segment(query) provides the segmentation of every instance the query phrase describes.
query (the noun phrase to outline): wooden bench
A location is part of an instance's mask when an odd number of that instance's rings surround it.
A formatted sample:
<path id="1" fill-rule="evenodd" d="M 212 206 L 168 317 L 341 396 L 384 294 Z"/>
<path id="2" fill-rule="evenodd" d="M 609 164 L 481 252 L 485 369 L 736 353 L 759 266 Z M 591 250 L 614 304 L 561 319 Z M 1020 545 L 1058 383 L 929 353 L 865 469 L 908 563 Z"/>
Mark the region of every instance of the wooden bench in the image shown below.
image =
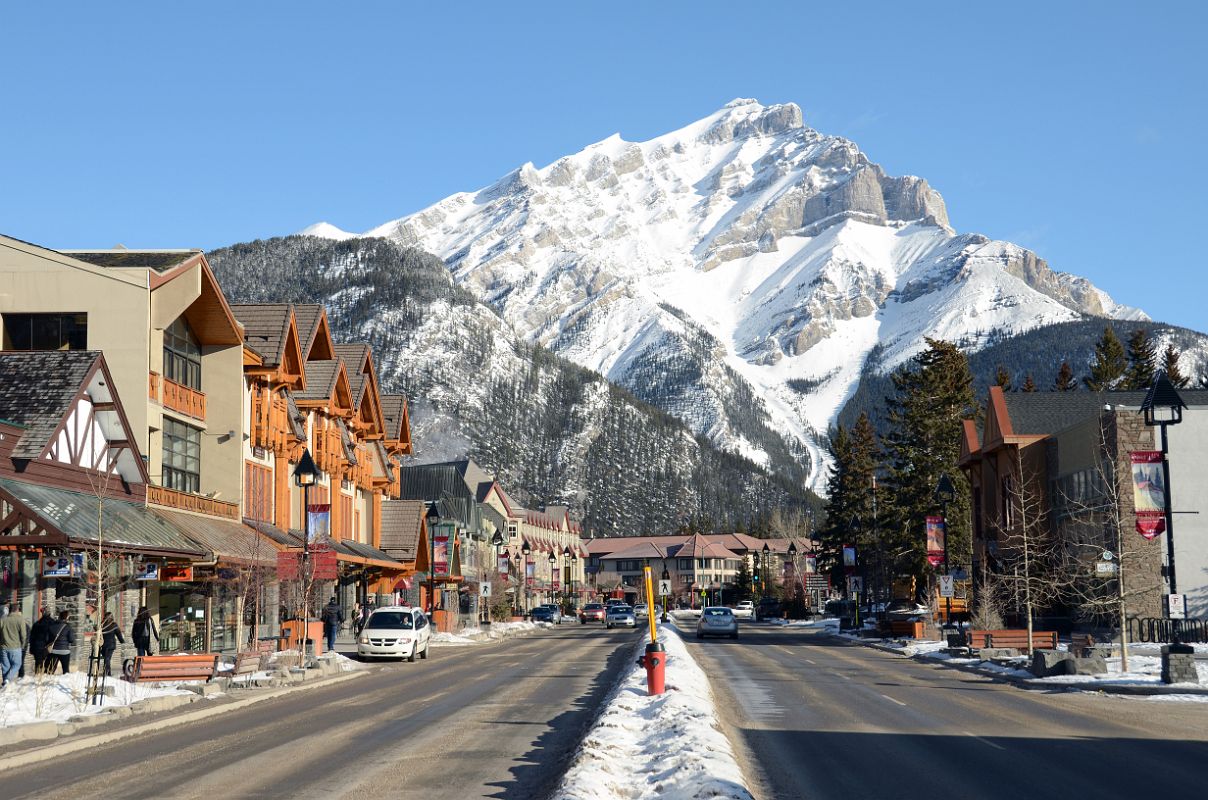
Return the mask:
<path id="1" fill-rule="evenodd" d="M 130 682 L 169 681 L 184 680 L 212 680 L 216 672 L 219 659 L 219 654 L 139 656 L 128 660 L 123 665 L 123 677 Z"/>
<path id="2" fill-rule="evenodd" d="M 1028 645 L 1028 634 L 1026 629 L 1010 629 L 1008 630 L 976 630 L 970 631 L 970 647 L 975 650 L 987 648 L 996 648 L 1015 649 L 1025 652 L 1030 652 Z M 1057 649 L 1057 633 L 1053 631 L 1032 631 L 1032 646 L 1037 649 Z"/>

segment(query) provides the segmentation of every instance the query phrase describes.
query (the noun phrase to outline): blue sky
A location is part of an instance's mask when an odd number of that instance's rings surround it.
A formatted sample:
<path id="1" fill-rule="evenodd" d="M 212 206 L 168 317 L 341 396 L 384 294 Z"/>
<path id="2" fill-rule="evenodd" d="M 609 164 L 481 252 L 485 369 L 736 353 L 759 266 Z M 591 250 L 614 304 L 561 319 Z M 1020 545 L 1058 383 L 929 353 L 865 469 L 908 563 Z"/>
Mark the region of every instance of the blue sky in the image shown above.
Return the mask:
<path id="1" fill-rule="evenodd" d="M 1024 3 L 566 3 L 217 3 L 10 4 L 0 62 L 6 107 L 0 129 L 0 232 L 49 246 L 212 247 L 292 232 L 320 219 L 358 231 L 426 206 L 454 192 L 482 187 L 526 160 L 542 165 L 616 132 L 631 140 L 647 139 L 705 116 L 735 97 L 798 103 L 811 127 L 852 138 L 891 174 L 921 174 L 944 195 L 954 227 L 1031 246 L 1055 268 L 1086 276 L 1122 302 L 1140 306 L 1158 319 L 1207 330 L 1202 306 L 1208 160 L 1205 155 L 1208 4 Z"/>

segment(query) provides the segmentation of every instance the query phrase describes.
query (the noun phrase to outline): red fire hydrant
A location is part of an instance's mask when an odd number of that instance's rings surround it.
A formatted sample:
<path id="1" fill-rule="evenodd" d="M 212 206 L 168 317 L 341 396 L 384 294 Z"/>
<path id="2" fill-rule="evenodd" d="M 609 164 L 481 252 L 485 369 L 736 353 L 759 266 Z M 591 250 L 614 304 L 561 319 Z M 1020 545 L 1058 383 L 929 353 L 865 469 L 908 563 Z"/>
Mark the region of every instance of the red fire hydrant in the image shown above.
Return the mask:
<path id="1" fill-rule="evenodd" d="M 645 655 L 637 660 L 638 665 L 645 667 L 647 674 L 648 694 L 653 695 L 664 693 L 665 670 L 666 654 L 661 643 L 653 642 L 646 645 Z"/>

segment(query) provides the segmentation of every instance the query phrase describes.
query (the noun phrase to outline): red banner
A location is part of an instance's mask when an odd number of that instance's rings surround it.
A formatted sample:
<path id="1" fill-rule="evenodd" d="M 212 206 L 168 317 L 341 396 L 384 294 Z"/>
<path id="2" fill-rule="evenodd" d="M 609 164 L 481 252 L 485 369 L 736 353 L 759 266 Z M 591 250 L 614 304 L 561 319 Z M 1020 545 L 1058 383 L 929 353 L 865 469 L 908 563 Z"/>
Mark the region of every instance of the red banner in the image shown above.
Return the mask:
<path id="1" fill-rule="evenodd" d="M 505 553 L 497 557 L 498 574 L 502 576 L 507 576 L 509 572 L 509 556 Z"/>
<path id="2" fill-rule="evenodd" d="M 327 548 L 311 549 L 310 555 L 312 574 L 312 580 L 338 580 L 338 559 L 335 551 Z"/>
<path id="3" fill-rule="evenodd" d="M 1166 528 L 1164 515 L 1160 513 L 1138 511 L 1136 519 L 1136 529 L 1146 540 L 1151 540 L 1164 533 Z"/>
<path id="4" fill-rule="evenodd" d="M 926 536 L 927 558 L 929 564 L 934 567 L 938 566 L 944 562 L 944 547 L 946 535 L 946 524 L 943 516 L 927 516 L 926 521 Z"/>
<path id="5" fill-rule="evenodd" d="M 534 582 L 535 574 L 535 563 L 530 559 L 526 564 L 525 572 L 526 578 L 526 583 L 531 586 Z"/>
<path id="6" fill-rule="evenodd" d="M 450 551 L 451 530 L 453 526 L 439 522 L 433 535 L 433 554 L 432 575 L 437 578 L 450 577 Z"/>

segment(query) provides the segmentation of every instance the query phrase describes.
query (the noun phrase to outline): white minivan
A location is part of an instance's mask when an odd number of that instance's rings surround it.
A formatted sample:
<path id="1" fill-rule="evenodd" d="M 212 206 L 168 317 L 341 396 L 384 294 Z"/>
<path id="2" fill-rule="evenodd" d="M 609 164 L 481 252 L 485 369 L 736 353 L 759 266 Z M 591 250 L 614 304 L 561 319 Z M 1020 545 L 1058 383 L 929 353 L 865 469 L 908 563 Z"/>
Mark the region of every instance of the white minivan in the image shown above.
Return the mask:
<path id="1" fill-rule="evenodd" d="M 375 610 L 370 616 L 357 638 L 357 653 L 360 658 L 406 658 L 413 663 L 417 656 L 427 659 L 431 633 L 431 623 L 420 609 L 403 606 L 386 606 Z"/>

